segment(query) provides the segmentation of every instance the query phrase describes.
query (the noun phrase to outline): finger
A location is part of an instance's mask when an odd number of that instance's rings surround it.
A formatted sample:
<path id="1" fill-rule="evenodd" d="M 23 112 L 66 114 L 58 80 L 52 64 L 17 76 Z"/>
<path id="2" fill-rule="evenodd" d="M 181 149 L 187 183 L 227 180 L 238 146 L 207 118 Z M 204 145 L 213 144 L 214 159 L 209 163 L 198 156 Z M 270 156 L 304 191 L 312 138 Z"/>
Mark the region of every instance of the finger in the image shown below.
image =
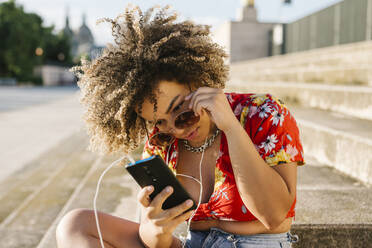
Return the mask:
<path id="1" fill-rule="evenodd" d="M 190 199 L 170 209 L 168 209 L 165 211 L 164 212 L 164 218 L 168 219 L 172 219 L 180 215 L 191 207 L 192 207 L 193 203 L 194 202 Z"/>
<path id="2" fill-rule="evenodd" d="M 185 100 L 187 100 L 191 99 L 195 97 L 195 95 L 197 95 L 201 93 L 209 93 L 214 91 L 215 89 L 216 88 L 206 87 L 201 87 L 199 88 L 195 91 L 190 93 L 189 95 L 185 97 Z"/>
<path id="3" fill-rule="evenodd" d="M 173 193 L 173 188 L 171 186 L 167 186 L 158 194 L 155 197 L 151 202 L 150 205 L 150 207 L 153 207 L 155 209 L 160 210 L 162 206 L 162 205 L 167 198 Z"/>
<path id="4" fill-rule="evenodd" d="M 208 114 L 208 112 L 211 113 L 212 109 L 216 109 L 217 107 L 214 105 L 213 104 L 211 99 L 206 99 L 198 102 L 198 103 L 195 107 L 195 112 L 200 115 L 202 112 L 202 110 L 205 110 Z"/>
<path id="5" fill-rule="evenodd" d="M 153 192 L 154 188 L 154 187 L 150 185 L 145 187 L 140 190 L 137 196 L 137 200 L 139 201 L 142 206 L 147 207 L 149 206 L 151 201 L 150 198 L 150 194 Z"/>
<path id="6" fill-rule="evenodd" d="M 199 108 L 200 103 L 205 101 L 212 100 L 215 95 L 214 93 L 211 93 L 207 94 L 202 94 L 195 97 L 192 107 L 191 107 L 195 113 L 195 114 L 200 115 L 201 115 L 201 108 L 204 106 L 200 106 Z"/>
<path id="7" fill-rule="evenodd" d="M 219 89 L 212 88 L 206 87 L 201 87 L 203 88 L 199 88 L 193 95 L 191 100 L 190 101 L 189 106 L 191 106 L 191 107 L 195 105 L 195 100 L 198 98 L 202 95 L 214 95 L 218 93 Z"/>
<path id="8" fill-rule="evenodd" d="M 191 211 L 187 211 L 187 212 L 180 215 L 172 220 L 172 225 L 178 226 L 179 225 L 184 222 L 192 216 L 195 210 L 189 210 Z"/>
<path id="9" fill-rule="evenodd" d="M 185 97 L 185 99 L 186 101 L 190 99 L 191 99 L 195 92 L 191 92 L 190 94 Z"/>

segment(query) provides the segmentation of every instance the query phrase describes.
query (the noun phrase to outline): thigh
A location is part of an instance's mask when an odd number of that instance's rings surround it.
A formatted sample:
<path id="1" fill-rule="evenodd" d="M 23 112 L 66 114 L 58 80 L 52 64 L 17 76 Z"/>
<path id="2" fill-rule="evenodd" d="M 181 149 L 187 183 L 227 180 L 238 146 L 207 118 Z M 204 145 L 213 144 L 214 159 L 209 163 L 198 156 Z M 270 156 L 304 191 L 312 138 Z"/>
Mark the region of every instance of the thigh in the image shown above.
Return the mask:
<path id="1" fill-rule="evenodd" d="M 117 248 L 123 248 L 127 247 L 134 248 L 143 248 L 145 247 L 139 237 L 139 223 L 135 222 L 98 211 L 97 212 L 101 234 L 104 241 Z M 93 236 L 99 239 L 99 236 L 95 219 L 94 210 L 86 209 L 75 209 L 66 214 L 61 221 L 58 228 L 60 229 L 64 228 L 64 233 L 68 228 L 67 235 L 81 233 Z M 173 240 L 172 247 L 180 247 L 181 241 L 177 238 L 173 236 Z"/>
<path id="2" fill-rule="evenodd" d="M 144 247 L 141 242 L 138 235 L 139 223 L 135 222 L 98 211 L 97 211 L 101 233 L 104 241 L 117 248 L 128 247 L 136 248 L 137 247 L 143 248 Z M 58 226 L 57 232 L 61 235 L 69 236 L 70 235 L 76 236 L 81 235 L 90 235 L 99 239 L 96 222 L 95 219 L 94 210 L 86 209 L 75 209 L 66 214 L 62 219 Z"/>

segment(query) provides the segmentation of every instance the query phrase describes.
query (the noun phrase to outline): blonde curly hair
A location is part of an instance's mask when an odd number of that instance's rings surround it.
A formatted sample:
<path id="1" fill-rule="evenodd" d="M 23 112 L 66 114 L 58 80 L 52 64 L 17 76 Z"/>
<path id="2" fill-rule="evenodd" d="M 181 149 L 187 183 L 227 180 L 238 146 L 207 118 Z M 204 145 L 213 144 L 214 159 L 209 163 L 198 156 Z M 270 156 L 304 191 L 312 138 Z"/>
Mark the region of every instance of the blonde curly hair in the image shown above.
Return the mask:
<path id="1" fill-rule="evenodd" d="M 78 78 L 77 84 L 81 90 L 80 103 L 86 107 L 83 118 L 85 122 L 90 139 L 88 150 L 97 151 L 104 155 L 117 152 L 129 154 L 139 146 L 146 135 L 146 128 L 152 125 L 136 114 L 136 108 L 141 112 L 143 102 L 146 97 L 152 103 L 157 110 L 154 90 L 160 80 L 175 80 L 179 83 L 194 87 L 205 87 L 224 88 L 228 77 L 229 67 L 223 62 L 227 55 L 222 47 L 213 42 L 209 36 L 211 27 L 207 25 L 198 25 L 188 20 L 176 23 L 177 13 L 168 14 L 169 6 L 162 7 L 154 6 L 143 13 L 139 7 L 128 5 L 123 13 L 119 15 L 114 19 L 104 18 L 96 22 L 110 22 L 115 44 L 109 43 L 100 56 L 92 61 L 81 59 L 81 66 L 76 66 L 70 69 Z"/>

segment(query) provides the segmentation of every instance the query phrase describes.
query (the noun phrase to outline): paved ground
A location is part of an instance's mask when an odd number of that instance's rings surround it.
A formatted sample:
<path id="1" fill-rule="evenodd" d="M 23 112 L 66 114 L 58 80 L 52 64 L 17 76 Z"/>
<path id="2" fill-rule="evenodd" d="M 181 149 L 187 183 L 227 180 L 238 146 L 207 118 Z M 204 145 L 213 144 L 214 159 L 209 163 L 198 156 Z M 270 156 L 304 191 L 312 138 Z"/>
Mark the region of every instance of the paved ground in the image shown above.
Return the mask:
<path id="1" fill-rule="evenodd" d="M 17 110 L 30 107 L 34 107 L 36 105 L 49 103 L 62 98 L 69 96 L 73 93 L 78 91 L 78 86 L 52 86 L 44 87 L 40 86 L 36 87 L 32 86 L 0 86 L 0 112 L 11 111 Z"/>
<path id="2" fill-rule="evenodd" d="M 75 87 L 50 87 L 46 88 L 40 87 L 0 87 L 0 171 L 0 181 L 23 166 L 27 162 L 34 159 L 64 138 L 81 128 L 83 124 L 81 119 L 82 109 L 78 102 L 78 89 Z"/>

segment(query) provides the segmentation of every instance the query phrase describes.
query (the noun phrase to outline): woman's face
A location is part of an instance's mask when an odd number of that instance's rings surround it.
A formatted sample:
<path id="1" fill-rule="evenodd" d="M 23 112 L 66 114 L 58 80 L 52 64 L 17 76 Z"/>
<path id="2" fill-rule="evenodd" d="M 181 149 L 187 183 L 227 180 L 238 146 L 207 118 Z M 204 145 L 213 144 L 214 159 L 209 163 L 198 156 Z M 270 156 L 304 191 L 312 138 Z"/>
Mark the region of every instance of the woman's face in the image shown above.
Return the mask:
<path id="1" fill-rule="evenodd" d="M 154 113 L 154 104 L 149 101 L 150 100 L 145 99 L 142 106 L 142 112 L 141 117 L 153 123 L 158 127 L 160 132 L 170 133 L 179 139 L 184 139 L 189 141 L 192 146 L 199 146 L 203 144 L 206 138 L 211 131 L 211 129 L 214 125 L 206 111 L 202 111 L 199 122 L 191 126 L 184 129 L 175 128 L 174 121 L 177 115 L 182 112 L 188 110 L 188 104 L 190 100 L 186 101 L 183 99 L 192 92 L 190 91 L 188 86 L 180 84 L 175 81 L 162 80 L 158 84 L 158 86 L 155 92 L 157 103 L 157 111 Z"/>

